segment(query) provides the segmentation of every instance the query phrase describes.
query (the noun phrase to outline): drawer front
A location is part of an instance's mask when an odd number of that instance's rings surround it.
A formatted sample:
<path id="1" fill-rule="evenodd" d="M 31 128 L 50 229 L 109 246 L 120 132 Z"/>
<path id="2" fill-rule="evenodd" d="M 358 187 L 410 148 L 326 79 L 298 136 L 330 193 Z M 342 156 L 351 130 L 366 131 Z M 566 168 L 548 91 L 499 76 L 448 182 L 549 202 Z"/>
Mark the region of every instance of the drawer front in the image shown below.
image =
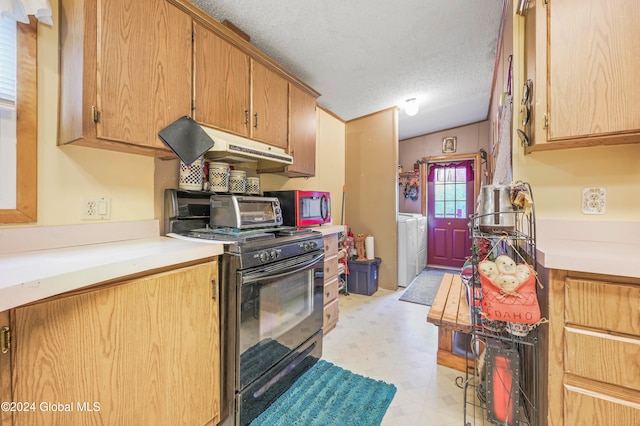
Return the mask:
<path id="1" fill-rule="evenodd" d="M 338 249 L 338 235 L 336 234 L 331 234 L 333 235 L 328 235 L 324 237 L 324 244 L 325 256 L 328 256 L 337 255 Z"/>
<path id="2" fill-rule="evenodd" d="M 337 276 L 329 282 L 324 285 L 324 304 L 326 305 L 336 299 L 337 299 L 339 291 L 339 281 Z"/>
<path id="3" fill-rule="evenodd" d="M 640 390 L 640 339 L 628 338 L 599 333 L 567 327 L 565 331 L 565 372 L 589 379 L 608 383 L 633 389 Z"/>
<path id="4" fill-rule="evenodd" d="M 640 287 L 636 286 L 591 280 L 583 280 L 567 278 L 565 288 L 565 300 L 566 308 L 565 319 L 567 323 L 575 324 L 610 331 L 640 336 Z"/>
<path id="5" fill-rule="evenodd" d="M 338 307 L 338 299 L 331 302 L 324 307 L 324 312 L 323 327 L 326 327 L 333 322 L 337 321 L 339 312 Z"/>
<path id="6" fill-rule="evenodd" d="M 586 391 L 580 388 L 572 386 L 566 386 L 564 391 L 565 395 L 564 402 L 565 411 L 564 418 L 564 425 L 591 425 L 598 426 L 621 425 L 636 425 L 640 424 L 640 409 L 637 404 L 620 399 L 590 391 Z"/>
<path id="7" fill-rule="evenodd" d="M 325 258 L 324 263 L 324 280 L 325 284 L 329 282 L 332 279 L 337 276 L 338 272 L 338 260 L 337 256 L 332 256 L 334 257 Z"/>

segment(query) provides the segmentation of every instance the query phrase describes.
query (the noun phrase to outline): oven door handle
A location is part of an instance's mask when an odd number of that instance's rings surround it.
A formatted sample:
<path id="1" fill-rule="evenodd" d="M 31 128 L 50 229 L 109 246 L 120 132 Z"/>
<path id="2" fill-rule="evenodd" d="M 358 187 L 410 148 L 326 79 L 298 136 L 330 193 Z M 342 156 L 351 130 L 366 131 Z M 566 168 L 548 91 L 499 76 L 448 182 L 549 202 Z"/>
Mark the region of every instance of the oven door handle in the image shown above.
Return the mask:
<path id="1" fill-rule="evenodd" d="M 314 265 L 324 257 L 324 253 L 319 254 L 310 260 L 301 264 L 297 265 L 293 268 L 287 269 L 281 272 L 274 274 L 271 272 L 262 272 L 244 276 L 242 280 L 243 284 L 248 283 L 254 282 L 264 278 L 274 279 L 300 272 Z"/>

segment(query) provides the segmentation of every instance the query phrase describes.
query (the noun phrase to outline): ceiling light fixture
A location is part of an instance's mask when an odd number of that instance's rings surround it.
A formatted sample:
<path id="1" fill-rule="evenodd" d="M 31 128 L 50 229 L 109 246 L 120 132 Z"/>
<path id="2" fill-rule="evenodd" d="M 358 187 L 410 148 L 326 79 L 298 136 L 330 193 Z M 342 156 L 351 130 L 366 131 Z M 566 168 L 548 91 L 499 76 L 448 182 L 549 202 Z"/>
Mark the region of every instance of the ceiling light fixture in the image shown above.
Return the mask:
<path id="1" fill-rule="evenodd" d="M 410 98 L 405 101 L 405 113 L 409 116 L 415 116 L 418 112 L 419 106 L 416 98 Z"/>

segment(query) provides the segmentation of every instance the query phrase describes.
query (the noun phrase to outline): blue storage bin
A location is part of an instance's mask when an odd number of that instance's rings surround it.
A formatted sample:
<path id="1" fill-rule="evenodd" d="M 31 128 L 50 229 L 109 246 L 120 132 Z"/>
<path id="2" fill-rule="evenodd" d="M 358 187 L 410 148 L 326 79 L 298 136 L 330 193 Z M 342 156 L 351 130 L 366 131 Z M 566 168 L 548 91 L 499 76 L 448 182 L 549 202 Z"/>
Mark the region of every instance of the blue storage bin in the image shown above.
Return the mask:
<path id="1" fill-rule="evenodd" d="M 376 257 L 375 260 L 365 260 L 361 261 L 353 260 L 348 261 L 349 274 L 347 277 L 347 290 L 351 293 L 367 295 L 369 296 L 374 294 L 378 288 L 378 269 L 381 259 Z"/>

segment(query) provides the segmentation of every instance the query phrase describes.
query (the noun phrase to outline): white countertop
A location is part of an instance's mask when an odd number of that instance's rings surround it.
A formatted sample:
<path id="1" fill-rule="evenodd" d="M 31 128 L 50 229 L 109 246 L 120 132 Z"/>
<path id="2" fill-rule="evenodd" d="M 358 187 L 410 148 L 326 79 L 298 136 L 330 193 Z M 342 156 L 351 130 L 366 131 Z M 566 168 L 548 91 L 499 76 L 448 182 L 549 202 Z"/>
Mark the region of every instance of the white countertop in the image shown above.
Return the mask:
<path id="1" fill-rule="evenodd" d="M 151 270 L 217 256 L 223 253 L 223 245 L 193 242 L 158 236 L 157 226 L 155 236 L 137 235 L 135 239 L 89 243 L 85 240 L 83 244 L 70 246 L 64 241 L 58 241 L 59 248 L 51 247 L 56 243 L 52 240 L 47 247 L 41 247 L 37 250 L 10 252 L 5 249 L 0 256 L 0 311 L 105 281 L 116 279 Z M 23 235 L 35 234 L 40 239 L 51 240 L 51 235 L 59 235 L 60 227 L 43 227 L 37 230 L 30 228 Z M 65 234 L 79 232 L 87 234 L 87 230 L 93 229 L 86 225 L 65 227 Z M 3 237 L 19 238 L 20 234 L 19 228 L 9 233 L 5 231 Z M 111 238 L 124 238 L 114 231 Z M 70 235 L 70 240 L 74 240 L 77 236 Z M 118 225 L 112 225 L 111 230 L 115 229 Z"/>
<path id="2" fill-rule="evenodd" d="M 346 231 L 345 230 L 345 225 L 338 225 L 326 224 L 328 225 L 324 225 L 312 227 L 313 230 L 319 232 L 323 234 L 323 236 L 335 234 Z"/>
<path id="3" fill-rule="evenodd" d="M 549 221 L 540 221 L 536 224 L 537 232 L 536 244 L 538 262 L 546 268 L 640 278 L 640 269 L 636 257 L 640 250 L 640 222 Z"/>

